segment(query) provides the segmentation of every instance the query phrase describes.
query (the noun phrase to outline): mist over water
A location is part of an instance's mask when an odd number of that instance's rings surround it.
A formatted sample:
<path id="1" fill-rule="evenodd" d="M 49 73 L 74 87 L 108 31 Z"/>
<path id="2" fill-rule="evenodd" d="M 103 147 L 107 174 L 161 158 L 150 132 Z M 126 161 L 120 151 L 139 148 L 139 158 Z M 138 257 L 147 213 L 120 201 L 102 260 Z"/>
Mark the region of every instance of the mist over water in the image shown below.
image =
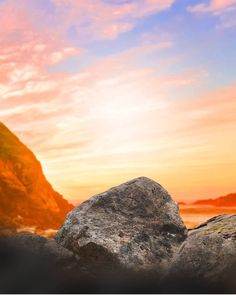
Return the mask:
<path id="1" fill-rule="evenodd" d="M 193 228 L 198 225 L 215 216 L 223 214 L 235 214 L 236 212 L 236 207 L 221 207 L 193 205 L 180 205 L 180 214 L 187 228 L 189 229 Z"/>

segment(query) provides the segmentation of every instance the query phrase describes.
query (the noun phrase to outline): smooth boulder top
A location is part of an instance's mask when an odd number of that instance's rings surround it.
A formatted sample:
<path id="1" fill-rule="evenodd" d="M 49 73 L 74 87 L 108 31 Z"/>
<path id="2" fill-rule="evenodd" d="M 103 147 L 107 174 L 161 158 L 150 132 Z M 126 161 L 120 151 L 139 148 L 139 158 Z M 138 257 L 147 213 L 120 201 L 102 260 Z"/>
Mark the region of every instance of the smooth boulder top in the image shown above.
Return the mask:
<path id="1" fill-rule="evenodd" d="M 145 177 L 141 177 L 110 189 L 103 193 L 96 195 L 83 203 L 70 212 L 55 238 L 58 243 L 79 255 L 81 263 L 98 267 L 106 265 L 110 267 L 122 267 L 136 270 L 145 269 L 152 269 L 163 270 L 172 258 L 174 254 L 186 237 L 187 230 L 178 212 L 178 205 L 172 199 L 166 190 L 159 184 L 152 180 Z"/>
<path id="2" fill-rule="evenodd" d="M 185 280 L 198 281 L 203 281 L 215 288 L 217 285 L 224 286 L 225 290 L 231 290 L 231 288 L 235 290 L 236 286 L 235 282 L 236 272 L 236 214 L 232 214 L 228 215 L 221 215 L 212 218 L 190 231 L 188 237 L 182 245 L 175 257 L 169 271 L 169 276 L 171 277 L 175 276 L 175 281 L 179 278 L 185 278 Z"/>

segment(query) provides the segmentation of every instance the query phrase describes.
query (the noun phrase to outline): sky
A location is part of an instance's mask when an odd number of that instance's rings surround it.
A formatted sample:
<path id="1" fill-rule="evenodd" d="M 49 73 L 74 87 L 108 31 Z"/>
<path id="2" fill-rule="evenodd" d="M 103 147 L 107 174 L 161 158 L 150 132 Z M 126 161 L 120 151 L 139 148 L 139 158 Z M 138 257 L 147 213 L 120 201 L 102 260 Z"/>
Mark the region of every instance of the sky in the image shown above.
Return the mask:
<path id="1" fill-rule="evenodd" d="M 80 202 L 96 194 L 136 177 L 145 176 L 152 178 L 165 187 L 176 200 L 190 202 L 196 199 L 221 196 L 236 191 L 236 0 L 43 0 L 0 0 L 0 120 L 10 128 L 36 155 L 41 162 L 46 176 L 56 190 L 72 202 Z"/>

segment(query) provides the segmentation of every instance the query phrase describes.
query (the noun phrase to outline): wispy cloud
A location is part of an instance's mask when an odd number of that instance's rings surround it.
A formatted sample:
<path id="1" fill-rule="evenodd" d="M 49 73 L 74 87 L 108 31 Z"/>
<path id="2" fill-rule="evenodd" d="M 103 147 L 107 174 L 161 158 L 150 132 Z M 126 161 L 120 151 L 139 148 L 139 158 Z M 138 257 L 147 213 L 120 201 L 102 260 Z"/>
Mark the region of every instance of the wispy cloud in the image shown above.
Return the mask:
<path id="1" fill-rule="evenodd" d="M 234 10 L 235 10 L 236 1 L 234 0 L 211 0 L 208 4 L 206 3 L 202 3 L 191 6 L 188 7 L 189 11 L 197 13 L 205 13 L 210 12 L 216 14 L 218 14 L 228 12 Z"/>
<path id="2" fill-rule="evenodd" d="M 153 14 L 158 13 L 171 7 L 175 0 L 144 0 L 130 1 L 126 3 L 122 3 L 114 1 L 105 1 L 99 0 L 95 1 L 91 0 L 83 1 L 70 0 L 66 1 L 62 0 L 53 0 L 53 1 L 57 8 L 57 14 L 66 26 L 73 26 L 76 30 L 79 36 L 85 37 L 91 39 L 112 39 L 117 37 L 121 33 L 129 31 L 134 28 L 138 20 Z"/>
<path id="3" fill-rule="evenodd" d="M 202 3 L 191 6 L 188 7 L 188 11 L 189 11 L 196 14 L 210 14 L 214 16 L 219 18 L 219 23 L 215 27 L 219 30 L 231 29 L 231 28 L 236 26 L 236 1 L 234 0 L 212 0 L 208 3 Z"/>
<path id="4" fill-rule="evenodd" d="M 228 151 L 233 164 L 236 160 L 233 151 L 236 145 L 232 139 L 236 124 L 234 115 L 235 93 L 235 85 L 232 81 L 223 87 L 215 82 L 208 85 L 212 72 L 207 63 L 212 59 L 212 51 L 206 60 L 200 53 L 206 50 L 196 34 L 196 46 L 200 58 L 194 53 L 194 60 L 189 61 L 192 53 L 188 47 L 189 41 L 194 39 L 185 27 L 185 23 L 177 23 L 181 28 L 180 33 L 175 31 L 175 14 L 171 14 L 171 10 L 179 2 L 172 0 L 139 0 L 135 1 L 51 0 L 42 1 L 30 0 L 22 2 L 14 0 L 0 1 L 0 15 L 2 24 L 0 30 L 0 117 L 37 155 L 42 162 L 47 175 L 57 189 L 70 198 L 77 198 L 81 193 L 81 199 L 133 177 L 143 174 L 157 179 L 168 187 L 173 188 L 173 194 L 180 196 L 186 186 L 185 194 L 191 193 L 202 185 L 206 193 L 208 188 L 212 187 L 219 175 L 213 176 L 209 172 L 212 167 L 220 166 Z M 229 27 L 235 23 L 227 17 L 234 14 L 235 1 L 202 1 L 200 5 L 190 6 L 189 11 L 213 18 L 217 17 Z M 159 13 L 168 11 L 169 19 L 165 22 Z M 223 141 L 231 144 L 226 150 L 223 146 Z M 222 186 L 231 185 L 226 180 Z M 169 20 L 173 29 L 169 31 Z M 187 41 L 182 39 L 187 34 Z M 207 91 L 208 87 L 215 90 Z"/>
<path id="5" fill-rule="evenodd" d="M 36 153 L 43 162 L 47 175 L 53 179 L 56 186 L 64 192 L 65 187 L 61 187 L 61 181 L 66 178 L 64 173 L 72 173 L 71 182 L 66 187 L 66 194 L 75 198 L 78 186 L 89 185 L 85 177 L 90 171 L 93 175 L 95 185 L 102 190 L 118 181 L 124 180 L 115 178 L 118 173 L 126 177 L 139 176 L 132 173 L 135 165 L 141 169 L 152 171 L 150 160 L 147 156 L 150 152 L 153 159 L 155 152 L 161 153 L 171 147 L 166 136 L 172 133 L 170 93 L 198 83 L 205 76 L 205 71 L 183 71 L 175 75 L 159 74 L 147 67 L 137 67 L 136 60 L 150 52 L 163 50 L 171 45 L 167 43 L 130 49 L 124 52 L 101 59 L 92 65 L 85 68 L 80 73 L 60 76 L 56 75 L 44 78 L 54 83 L 51 90 L 45 91 L 40 95 L 38 90 L 31 94 L 23 93 L 13 96 L 8 92 L 8 97 L 3 102 L 0 114 L 5 122 L 9 124 Z M 11 106 L 19 107 L 10 113 L 1 112 Z M 105 183 L 98 174 L 103 169 L 102 175 L 107 174 Z M 75 180 L 79 179 L 73 189 L 68 189 Z M 87 190 L 86 197 L 93 191 L 92 185 L 91 190 Z M 123 169 L 132 174 L 125 176 Z M 23 87 L 21 91 L 26 91 Z"/>

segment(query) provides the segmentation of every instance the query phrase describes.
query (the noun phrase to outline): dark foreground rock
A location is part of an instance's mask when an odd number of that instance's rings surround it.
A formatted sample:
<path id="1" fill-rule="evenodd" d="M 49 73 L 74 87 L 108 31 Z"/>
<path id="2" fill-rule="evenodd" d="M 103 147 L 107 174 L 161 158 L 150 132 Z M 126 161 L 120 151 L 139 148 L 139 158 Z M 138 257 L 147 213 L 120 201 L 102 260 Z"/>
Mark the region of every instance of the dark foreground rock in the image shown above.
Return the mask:
<path id="1" fill-rule="evenodd" d="M 65 263 L 61 263 L 61 259 L 54 259 L 55 252 L 44 248 L 46 245 L 40 237 L 35 237 L 30 237 L 25 244 L 25 238 L 20 237 L 10 241 L 7 239 L 0 239 L 0 293 L 7 294 L 33 294 L 55 294 L 59 293 L 74 294 L 87 293 L 91 294 L 98 293 L 126 293 L 160 293 L 159 279 L 157 282 L 156 274 L 144 273 L 135 273 L 131 271 L 111 271 L 103 272 L 102 269 L 95 276 L 81 268 L 79 262 L 72 263 L 72 267 L 65 267 Z M 68 255 L 69 261 L 67 264 L 71 265 L 71 254 Z M 59 252 L 65 252 L 60 248 Z M 53 245 L 57 248 L 57 245 Z"/>
<path id="2" fill-rule="evenodd" d="M 75 254 L 57 244 L 54 239 L 47 239 L 38 235 L 28 234 L 23 234 L 0 239 L 0 293 L 87 293 L 93 293 L 100 289 L 96 284 L 96 280 L 84 269 L 80 267 L 78 260 Z"/>
<path id="3" fill-rule="evenodd" d="M 50 261 L 59 267 L 67 269 L 73 269 L 77 263 L 77 258 L 75 254 L 67 249 L 58 244 L 54 239 L 48 239 L 44 237 L 38 235 L 32 234 L 19 234 L 14 236 L 10 237 L 6 240 L 9 244 L 13 245 L 19 249 L 21 249 L 30 253 L 33 255 L 36 255 L 47 261 Z"/>
<path id="4" fill-rule="evenodd" d="M 87 270 L 75 254 L 57 244 L 55 240 L 51 240 L 35 235 L 18 235 L 8 238 L 0 239 L 0 293 L 236 293 L 235 279 L 236 275 L 235 260 L 235 229 L 236 215 L 219 216 L 206 222 L 190 232 L 189 236 L 174 258 L 167 275 L 163 278 L 162 274 L 155 271 L 145 270 L 135 271 L 131 269 L 113 269 L 106 270 L 102 267 L 96 273 Z"/>
<path id="5" fill-rule="evenodd" d="M 188 237 L 181 247 L 173 261 L 168 275 L 165 279 L 171 287 L 170 292 L 175 292 L 176 289 L 186 290 L 187 291 L 206 292 L 235 293 L 236 289 L 236 214 L 231 215 L 222 215 L 214 217 L 190 231 Z M 174 283 L 170 284 L 170 280 L 174 280 Z"/>
<path id="6" fill-rule="evenodd" d="M 56 243 L 55 240 L 49 240 L 36 235 L 28 235 L 24 234 L 8 238 L 0 239 L 0 293 L 68 293 L 136 293 L 157 293 L 161 290 L 156 274 L 149 272 L 138 272 L 114 270 L 106 272 L 102 269 L 94 275 L 84 269 L 74 255 L 69 251 Z"/>
<path id="7" fill-rule="evenodd" d="M 92 268 L 123 268 L 137 271 L 140 270 L 154 270 L 158 272 L 163 272 L 177 250 L 186 237 L 187 230 L 179 215 L 177 204 L 174 202 L 166 190 L 159 184 L 145 177 L 140 177 L 109 190 L 93 197 L 76 208 L 68 214 L 65 222 L 55 237 L 56 241 L 66 248 L 79 255 L 81 263 Z"/>

